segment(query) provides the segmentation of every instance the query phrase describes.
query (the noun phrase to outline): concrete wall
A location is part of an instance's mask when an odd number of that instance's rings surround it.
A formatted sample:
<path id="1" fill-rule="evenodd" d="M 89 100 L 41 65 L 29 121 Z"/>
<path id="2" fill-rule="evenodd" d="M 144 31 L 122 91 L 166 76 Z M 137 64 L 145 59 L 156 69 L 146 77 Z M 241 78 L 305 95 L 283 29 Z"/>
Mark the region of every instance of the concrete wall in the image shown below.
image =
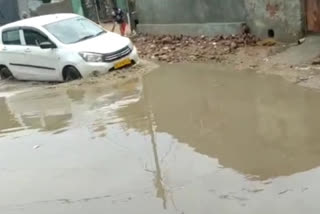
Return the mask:
<path id="1" fill-rule="evenodd" d="M 112 21 L 112 9 L 114 5 L 113 0 L 100 0 L 96 7 L 93 0 L 82 0 L 83 4 L 83 8 L 85 16 L 90 19 L 96 22 L 98 22 L 98 15 L 101 22 L 108 22 Z M 98 13 L 97 15 L 97 11 L 98 9 Z"/>
<path id="2" fill-rule="evenodd" d="M 98 23 L 98 17 L 96 12 L 96 8 L 92 0 L 83 0 L 84 12 L 85 16 L 93 21 Z"/>
<path id="3" fill-rule="evenodd" d="M 71 0 L 55 0 L 51 2 L 53 3 L 42 3 L 41 1 L 37 0 L 27 0 L 29 1 L 23 0 L 18 0 L 20 16 L 25 12 L 31 16 L 35 16 L 48 14 L 61 13 L 72 13 L 73 11 L 72 4 Z"/>
<path id="4" fill-rule="evenodd" d="M 172 34 L 204 35 L 229 34 L 233 34 L 239 32 L 240 28 L 240 24 L 246 20 L 245 0 L 160 0 L 137 0 L 136 3 L 139 19 L 139 23 L 138 30 L 142 32 Z"/>
<path id="5" fill-rule="evenodd" d="M 194 36 L 200 35 L 211 36 L 222 35 L 220 34 L 230 35 L 239 33 L 241 26 L 240 26 L 242 22 L 238 22 L 228 23 L 224 22 L 226 23 L 205 23 L 183 24 L 139 24 L 138 27 L 138 31 L 144 33 L 157 34 L 161 34 L 182 35 L 180 34 Z"/>
<path id="6" fill-rule="evenodd" d="M 304 1 L 302 0 L 246 0 L 245 5 L 247 12 L 247 21 L 253 32 L 255 34 L 263 38 L 268 36 L 268 30 L 273 30 L 275 34 L 275 39 L 283 41 L 295 41 L 302 36 L 304 29 L 305 25 L 304 10 Z"/>
<path id="7" fill-rule="evenodd" d="M 282 41 L 294 41 L 300 37 L 303 33 L 304 25 L 304 0 L 137 0 L 136 2 L 140 25 L 137 27 L 141 32 L 180 34 L 178 33 L 191 34 L 206 34 L 210 35 L 221 34 L 228 34 L 240 31 L 240 23 L 247 22 L 253 33 L 263 38 L 268 37 L 268 30 L 273 30 L 275 34 L 275 38 Z"/>
<path id="8" fill-rule="evenodd" d="M 223 22 L 235 22 L 244 21 L 246 16 L 244 0 L 137 0 L 136 2 L 139 13 L 139 22 L 142 24 L 162 24 L 195 23 Z"/>
<path id="9" fill-rule="evenodd" d="M 0 26 L 14 21 L 19 20 L 17 4 L 16 0 L 9 0 L 11 1 L 5 0 L 0 0 Z"/>

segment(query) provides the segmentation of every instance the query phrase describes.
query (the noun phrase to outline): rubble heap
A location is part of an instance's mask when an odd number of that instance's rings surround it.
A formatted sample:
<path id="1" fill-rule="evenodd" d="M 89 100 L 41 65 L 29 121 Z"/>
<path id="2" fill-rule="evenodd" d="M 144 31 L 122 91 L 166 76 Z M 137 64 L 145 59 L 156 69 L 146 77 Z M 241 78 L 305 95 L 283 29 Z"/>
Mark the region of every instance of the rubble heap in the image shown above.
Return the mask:
<path id="1" fill-rule="evenodd" d="M 250 46 L 256 45 L 259 39 L 253 35 L 249 34 L 242 34 L 226 36 L 219 35 L 214 37 L 199 36 L 195 37 L 182 35 L 178 36 L 170 35 L 151 35 L 141 34 L 132 38 L 139 51 L 139 55 L 143 58 L 156 60 L 169 63 L 186 62 L 203 62 L 215 60 L 216 61 L 221 61 L 225 59 L 226 55 L 234 53 L 239 47 Z"/>

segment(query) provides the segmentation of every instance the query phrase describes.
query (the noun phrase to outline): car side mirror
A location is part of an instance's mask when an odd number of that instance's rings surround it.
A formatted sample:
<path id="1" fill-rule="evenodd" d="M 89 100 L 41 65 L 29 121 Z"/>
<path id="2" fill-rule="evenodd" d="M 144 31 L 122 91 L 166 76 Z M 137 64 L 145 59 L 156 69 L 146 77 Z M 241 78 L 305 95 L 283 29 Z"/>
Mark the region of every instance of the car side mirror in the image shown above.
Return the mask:
<path id="1" fill-rule="evenodd" d="M 40 48 L 43 49 L 51 49 L 56 48 L 56 45 L 50 42 L 41 42 L 40 44 Z"/>

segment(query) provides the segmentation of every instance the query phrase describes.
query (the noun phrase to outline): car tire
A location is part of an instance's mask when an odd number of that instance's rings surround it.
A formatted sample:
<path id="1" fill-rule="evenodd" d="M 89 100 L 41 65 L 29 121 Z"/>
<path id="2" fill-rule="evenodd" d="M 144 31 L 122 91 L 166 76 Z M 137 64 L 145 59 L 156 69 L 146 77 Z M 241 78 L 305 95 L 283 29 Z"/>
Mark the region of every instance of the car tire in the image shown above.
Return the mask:
<path id="1" fill-rule="evenodd" d="M 82 77 L 80 73 L 75 67 L 69 66 L 65 68 L 63 72 L 64 81 L 67 82 L 68 82 L 76 80 L 83 78 Z"/>
<path id="2" fill-rule="evenodd" d="M 5 80 L 13 77 L 13 76 L 10 70 L 6 67 L 1 67 L 0 70 L 0 78 L 1 80 Z"/>

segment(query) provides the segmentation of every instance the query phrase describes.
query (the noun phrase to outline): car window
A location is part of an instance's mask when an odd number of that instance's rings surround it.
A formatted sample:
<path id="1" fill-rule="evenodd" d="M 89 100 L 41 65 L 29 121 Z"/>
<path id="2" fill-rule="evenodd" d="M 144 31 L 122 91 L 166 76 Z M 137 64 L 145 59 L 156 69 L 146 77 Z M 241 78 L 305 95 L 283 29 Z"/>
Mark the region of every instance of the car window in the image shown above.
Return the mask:
<path id="1" fill-rule="evenodd" d="M 21 45 L 21 43 L 19 31 L 17 28 L 16 30 L 12 30 L 4 31 L 2 34 L 2 38 L 3 44 L 10 45 Z"/>
<path id="2" fill-rule="evenodd" d="M 36 31 L 32 30 L 25 29 L 24 31 L 23 29 L 24 34 L 24 38 L 25 38 L 26 45 L 35 46 L 40 46 L 40 43 L 49 41 L 48 38 L 47 38 L 43 35 Z"/>
<path id="3" fill-rule="evenodd" d="M 105 33 L 105 32 L 102 28 L 91 21 L 85 18 L 81 17 L 75 17 L 77 18 L 72 18 L 60 21 L 46 25 L 44 27 L 61 42 L 67 44 L 75 43 L 87 39 L 100 35 L 101 33 Z"/>

